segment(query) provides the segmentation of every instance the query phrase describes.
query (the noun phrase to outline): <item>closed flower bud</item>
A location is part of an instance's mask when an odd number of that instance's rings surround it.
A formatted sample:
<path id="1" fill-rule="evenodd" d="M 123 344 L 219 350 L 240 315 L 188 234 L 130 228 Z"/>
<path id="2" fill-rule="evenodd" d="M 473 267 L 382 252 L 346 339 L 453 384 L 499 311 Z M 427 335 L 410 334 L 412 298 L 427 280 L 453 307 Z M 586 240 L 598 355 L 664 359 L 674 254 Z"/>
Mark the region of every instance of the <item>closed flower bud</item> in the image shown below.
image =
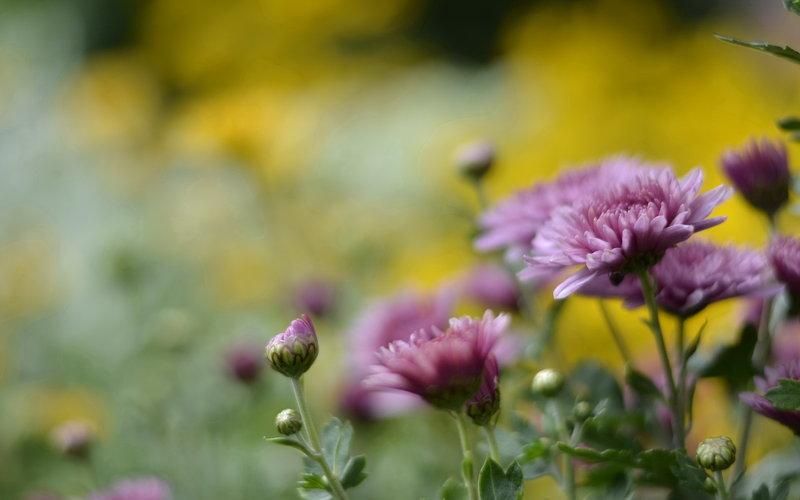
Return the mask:
<path id="1" fill-rule="evenodd" d="M 489 424 L 493 416 L 499 411 L 500 405 L 500 393 L 498 385 L 498 376 L 499 372 L 496 360 L 492 355 L 487 361 L 481 386 L 478 391 L 466 404 L 465 409 L 467 414 L 476 425 L 483 426 Z"/>
<path id="2" fill-rule="evenodd" d="M 554 397 L 560 392 L 564 385 L 564 376 L 559 372 L 552 369 L 543 369 L 534 376 L 532 383 L 532 389 L 534 393 L 540 394 L 546 397 Z"/>
<path id="3" fill-rule="evenodd" d="M 483 178 L 491 168 L 495 160 L 495 150 L 492 144 L 485 142 L 477 142 L 462 146 L 456 153 L 456 165 L 461 174 L 469 179 L 477 182 Z"/>
<path id="4" fill-rule="evenodd" d="M 705 481 L 704 482 L 703 487 L 706 492 L 707 493 L 711 495 L 715 494 L 717 491 L 717 486 L 713 479 L 709 478 L 711 477 L 706 477 Z"/>
<path id="5" fill-rule="evenodd" d="M 293 409 L 285 409 L 278 413 L 275 420 L 276 427 L 279 433 L 288 436 L 295 434 L 301 430 L 302 426 L 302 419 L 299 413 Z"/>
<path id="6" fill-rule="evenodd" d="M 704 439 L 697 447 L 696 456 L 699 465 L 708 470 L 717 471 L 725 470 L 733 464 L 735 460 L 736 450 L 734 443 L 730 438 L 723 436 Z"/>
<path id="7" fill-rule="evenodd" d="M 54 429 L 51 437 L 53 445 L 59 451 L 65 455 L 74 458 L 85 459 L 89 456 L 90 449 L 94 441 L 94 433 L 91 427 L 86 422 L 74 420 L 65 422 Z"/>
<path id="8" fill-rule="evenodd" d="M 580 401 L 573 407 L 573 416 L 576 421 L 581 423 L 588 419 L 592 415 L 593 409 L 592 405 L 586 401 Z"/>
<path id="9" fill-rule="evenodd" d="M 759 141 L 754 140 L 739 151 L 729 151 L 724 154 L 721 161 L 723 170 L 741 194 L 754 208 L 758 209 L 771 216 L 779 210 L 788 202 L 791 180 L 787 150 L 782 142 L 772 141 L 765 139 Z"/>
<path id="10" fill-rule="evenodd" d="M 313 324 L 306 314 L 294 320 L 284 332 L 277 335 L 270 340 L 265 349 L 265 357 L 273 369 L 288 377 L 298 378 L 312 366 L 318 354 L 318 346 L 316 333 Z"/>

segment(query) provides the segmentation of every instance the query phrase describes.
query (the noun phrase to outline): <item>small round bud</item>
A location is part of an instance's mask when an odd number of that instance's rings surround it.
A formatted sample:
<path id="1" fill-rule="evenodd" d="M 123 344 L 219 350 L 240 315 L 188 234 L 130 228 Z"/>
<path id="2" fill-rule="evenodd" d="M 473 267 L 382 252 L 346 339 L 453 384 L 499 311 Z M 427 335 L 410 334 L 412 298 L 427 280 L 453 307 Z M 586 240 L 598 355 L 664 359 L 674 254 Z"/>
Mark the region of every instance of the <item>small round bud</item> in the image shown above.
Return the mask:
<path id="1" fill-rule="evenodd" d="M 709 477 L 706 477 L 705 482 L 704 480 L 703 488 L 708 494 L 713 495 L 717 492 L 717 486 L 714 480 Z"/>
<path id="2" fill-rule="evenodd" d="M 295 378 L 299 377 L 313 365 L 318 353 L 318 346 L 316 333 L 313 324 L 306 314 L 294 320 L 287 329 L 270 340 L 265 349 L 265 357 L 273 369 L 288 377 Z"/>
<path id="3" fill-rule="evenodd" d="M 458 169 L 462 175 L 471 180 L 476 182 L 481 180 L 490 170 L 495 160 L 495 150 L 493 145 L 487 142 L 483 141 L 464 145 L 457 150 L 455 162 Z"/>
<path id="4" fill-rule="evenodd" d="M 246 385 L 253 384 L 257 379 L 263 367 L 264 362 L 260 355 L 258 347 L 246 345 L 240 345 L 232 349 L 227 355 L 225 361 L 226 369 L 230 377 L 234 380 Z"/>
<path id="5" fill-rule="evenodd" d="M 300 414 L 293 409 L 285 409 L 277 414 L 275 421 L 276 427 L 279 433 L 288 436 L 295 434 L 301 430 L 303 424 Z"/>
<path id="6" fill-rule="evenodd" d="M 532 388 L 533 392 L 540 394 L 546 397 L 554 397 L 561 391 L 565 383 L 563 375 L 558 371 L 551 369 L 543 369 L 534 376 L 532 383 Z"/>
<path id="7" fill-rule="evenodd" d="M 580 401 L 573 407 L 573 416 L 576 421 L 581 423 L 585 421 L 592 415 L 593 409 L 592 405 L 586 401 Z"/>
<path id="8" fill-rule="evenodd" d="M 84 459 L 88 458 L 91 447 L 94 441 L 94 433 L 90 425 L 85 422 L 76 420 L 72 420 L 63 423 L 54 429 L 51 436 L 51 441 L 56 449 L 66 456 L 73 458 Z"/>
<path id="9" fill-rule="evenodd" d="M 493 392 L 485 397 L 474 398 L 467 402 L 465 409 L 467 414 L 476 425 L 483 426 L 488 424 L 493 416 L 499 411 L 500 405 L 500 391 L 496 387 Z"/>
<path id="10" fill-rule="evenodd" d="M 735 462 L 736 448 L 733 442 L 730 438 L 723 436 L 704 439 L 698 446 L 696 452 L 696 457 L 700 466 L 708 470 L 717 471 L 725 470 Z"/>

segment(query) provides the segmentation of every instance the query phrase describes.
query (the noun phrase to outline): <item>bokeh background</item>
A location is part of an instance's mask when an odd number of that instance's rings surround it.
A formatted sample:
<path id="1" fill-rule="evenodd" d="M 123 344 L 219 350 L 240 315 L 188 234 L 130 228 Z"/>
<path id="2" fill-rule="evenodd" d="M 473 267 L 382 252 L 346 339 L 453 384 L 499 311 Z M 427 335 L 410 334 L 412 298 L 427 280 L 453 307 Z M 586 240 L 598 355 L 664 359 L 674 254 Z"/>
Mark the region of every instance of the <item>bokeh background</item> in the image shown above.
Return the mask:
<path id="1" fill-rule="evenodd" d="M 452 151 L 461 143 L 485 137 L 496 143 L 500 158 L 486 185 L 493 200 L 571 165 L 622 152 L 672 162 L 679 173 L 701 164 L 711 185 L 719 183 L 718 154 L 752 136 L 779 136 L 773 120 L 800 107 L 796 68 L 777 59 L 716 41 L 713 32 L 798 43 L 797 23 L 776 1 L 672 0 L 468 0 L 241 0 L 230 2 L 207 0 L 4 0 L 0 10 L 0 498 L 17 498 L 33 490 L 78 495 L 126 476 L 150 474 L 167 479 L 179 499 L 291 498 L 301 461 L 292 453 L 263 443 L 276 412 L 292 403 L 285 379 L 266 371 L 253 387 L 235 383 L 225 372 L 225 356 L 235 345 L 262 344 L 298 313 L 291 302 L 300 283 L 320 279 L 336 285 L 338 311 L 317 323 L 323 353 L 307 378 L 313 407 L 320 419 L 336 411 L 346 366 L 346 333 L 360 310 L 376 298 L 410 287 L 429 291 L 482 259 L 471 250 L 476 196 L 453 170 Z M 456 435 L 445 418 L 423 411 L 386 421 L 357 425 L 355 447 L 368 455 L 371 478 L 353 494 L 358 498 L 431 497 L 446 476 L 457 474 Z M 622 368 L 593 302 L 577 298 L 564 311 L 557 342 L 567 365 L 591 357 L 619 372 Z M 91 467 L 63 458 L 49 445 L 50 430 L 72 418 L 90 422 L 99 437 Z M 718 210 L 731 220 L 706 234 L 715 240 L 763 245 L 766 235 L 758 215 L 734 198 Z M 704 390 L 695 434 L 731 432 L 734 427 L 724 391 L 709 381 Z M 729 303 L 709 308 L 706 348 L 734 340 L 743 304 Z M 634 312 L 613 309 L 638 357 L 654 359 L 651 342 Z M 757 454 L 787 439 L 786 432 L 759 421 Z M 529 498 L 558 498 L 546 480 L 528 491 Z"/>

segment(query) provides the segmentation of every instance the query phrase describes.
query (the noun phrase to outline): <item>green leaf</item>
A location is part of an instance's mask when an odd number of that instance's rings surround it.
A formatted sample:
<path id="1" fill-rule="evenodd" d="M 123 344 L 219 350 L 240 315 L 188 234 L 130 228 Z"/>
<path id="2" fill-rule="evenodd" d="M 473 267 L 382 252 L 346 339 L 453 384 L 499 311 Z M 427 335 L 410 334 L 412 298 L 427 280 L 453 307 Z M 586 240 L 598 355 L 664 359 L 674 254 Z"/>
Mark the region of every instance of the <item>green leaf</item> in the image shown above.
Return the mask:
<path id="1" fill-rule="evenodd" d="M 779 128 L 785 131 L 793 132 L 796 131 L 800 131 L 800 118 L 792 116 L 788 116 L 780 119 L 776 122 Z"/>
<path id="2" fill-rule="evenodd" d="M 342 485 L 345 489 L 352 488 L 357 486 L 366 479 L 367 475 L 364 471 L 366 464 L 366 457 L 363 455 L 358 455 L 350 459 L 345 467 L 341 477 L 341 481 Z"/>
<path id="3" fill-rule="evenodd" d="M 343 422 L 334 416 L 328 422 L 322 430 L 321 440 L 322 452 L 328 464 L 335 473 L 339 474 L 346 463 L 350 452 L 350 448 L 353 432 L 352 426 L 348 421 Z"/>
<path id="4" fill-rule="evenodd" d="M 326 479 L 322 476 L 312 473 L 303 473 L 299 482 L 299 487 L 303 489 L 312 490 L 328 490 L 328 485 Z"/>
<path id="5" fill-rule="evenodd" d="M 697 334 L 688 346 L 684 354 L 685 358 L 687 361 L 696 353 L 708 322 L 706 319 L 699 329 Z"/>
<path id="6" fill-rule="evenodd" d="M 735 391 L 742 388 L 751 380 L 755 373 L 752 367 L 752 357 L 757 337 L 757 330 L 754 325 L 748 324 L 743 327 L 736 343 L 717 349 L 714 354 L 699 367 L 698 372 L 701 378 L 718 377 L 724 379 L 730 390 Z"/>
<path id="7" fill-rule="evenodd" d="M 613 449 L 609 449 L 601 451 L 586 447 L 574 447 L 559 441 L 556 445 L 560 451 L 574 457 L 585 461 L 597 463 L 616 463 L 633 467 L 637 464 L 635 454 L 629 450 Z"/>
<path id="8" fill-rule="evenodd" d="M 525 463 L 540 459 L 548 459 L 551 454 L 550 450 L 553 443 L 540 439 L 525 446 L 522 452 L 516 459 L 521 463 Z"/>
<path id="9" fill-rule="evenodd" d="M 784 410 L 795 411 L 800 410 L 800 381 L 796 380 L 781 379 L 778 385 L 767 392 L 765 396 L 777 409 Z"/>
<path id="10" fill-rule="evenodd" d="M 800 15 L 800 0 L 784 0 L 784 4 L 787 10 L 794 13 L 795 14 Z"/>
<path id="11" fill-rule="evenodd" d="M 490 458 L 487 458 L 480 472 L 479 484 L 480 500 L 516 500 L 521 498 L 523 491 L 523 475 L 519 464 L 515 461 L 504 471 L 502 467 Z"/>
<path id="12" fill-rule="evenodd" d="M 451 477 L 447 479 L 439 491 L 438 496 L 439 500 L 465 500 L 467 497 L 467 491 L 465 487 L 461 482 L 456 480 Z"/>
<path id="13" fill-rule="evenodd" d="M 310 452 L 303 443 L 291 437 L 286 437 L 280 436 L 278 437 L 266 437 L 264 438 L 267 442 L 284 446 L 291 447 L 297 449 L 305 454 L 311 453 Z"/>
<path id="14" fill-rule="evenodd" d="M 800 52 L 788 46 L 780 46 L 761 41 L 747 41 L 727 36 L 716 34 L 715 37 L 725 42 L 754 49 L 760 51 L 772 54 L 778 57 L 786 59 L 796 63 L 800 63 Z"/>
<path id="15" fill-rule="evenodd" d="M 626 369 L 625 378 L 626 382 L 638 396 L 645 400 L 664 400 L 664 395 L 651 379 L 634 368 L 627 366 Z"/>

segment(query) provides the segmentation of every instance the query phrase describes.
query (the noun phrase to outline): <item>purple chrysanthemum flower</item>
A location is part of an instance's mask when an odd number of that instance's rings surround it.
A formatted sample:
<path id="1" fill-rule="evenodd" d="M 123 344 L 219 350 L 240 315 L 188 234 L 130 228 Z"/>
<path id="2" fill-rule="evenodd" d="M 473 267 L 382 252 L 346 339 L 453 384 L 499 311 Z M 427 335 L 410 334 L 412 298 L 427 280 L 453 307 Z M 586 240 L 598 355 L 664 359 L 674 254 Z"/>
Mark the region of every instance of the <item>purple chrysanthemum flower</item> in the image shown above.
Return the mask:
<path id="1" fill-rule="evenodd" d="M 294 304 L 295 308 L 300 312 L 304 312 L 310 314 L 316 318 L 323 318 L 335 309 L 337 290 L 333 283 L 320 279 L 313 279 L 300 284 L 295 291 Z"/>
<path id="2" fill-rule="evenodd" d="M 311 367 L 317 356 L 318 352 L 317 336 L 313 324 L 308 316 L 304 314 L 299 318 L 293 320 L 285 331 L 274 336 L 267 344 L 265 350 L 265 356 L 272 368 L 288 377 L 299 377 Z"/>
<path id="3" fill-rule="evenodd" d="M 782 424 L 790 429 L 796 434 L 800 435 L 800 411 L 777 409 L 766 397 L 754 392 L 740 393 L 740 399 L 758 413 Z M 756 377 L 755 384 L 759 391 L 765 393 L 772 388 L 777 386 L 781 379 L 800 380 L 800 359 L 774 367 L 766 367 L 764 377 Z"/>
<path id="4" fill-rule="evenodd" d="M 233 347 L 227 354 L 225 358 L 225 367 L 228 374 L 233 380 L 246 384 L 250 384 L 256 381 L 263 367 L 263 360 L 259 349 L 255 346 L 247 344 L 242 344 Z"/>
<path id="5" fill-rule="evenodd" d="M 489 264 L 475 266 L 461 281 L 460 287 L 465 295 L 472 301 L 486 308 L 513 311 L 518 309 L 520 297 L 520 290 L 516 278 L 500 266 Z"/>
<path id="6" fill-rule="evenodd" d="M 779 236 L 774 239 L 770 245 L 768 251 L 770 260 L 774 270 L 777 279 L 784 284 L 792 294 L 800 294 L 800 240 L 786 236 Z"/>
<path id="7" fill-rule="evenodd" d="M 610 183 L 625 178 L 646 165 L 633 158 L 621 156 L 607 159 L 597 164 L 564 172 L 555 179 L 549 182 L 538 183 L 531 187 L 517 192 L 498 203 L 482 214 L 478 222 L 483 232 L 475 241 L 475 248 L 480 251 L 487 252 L 505 249 L 507 258 L 512 261 L 520 260 L 523 254 L 530 250 L 532 241 L 539 230 L 548 220 L 556 208 L 569 205 Z"/>
<path id="8" fill-rule="evenodd" d="M 656 291 L 656 298 L 660 308 L 676 316 L 687 317 L 694 315 L 712 303 L 731 298 L 747 296 L 754 297 L 766 297 L 779 293 L 782 287 L 774 283 L 766 256 L 759 252 L 730 246 L 719 246 L 705 241 L 689 241 L 667 251 L 661 261 L 652 268 Z M 644 301 L 638 288 L 635 294 L 627 298 L 626 303 L 631 307 L 641 305 Z"/>
<path id="9" fill-rule="evenodd" d="M 579 265 L 581 269 L 561 283 L 554 291 L 554 296 L 559 299 L 567 297 L 598 276 L 610 275 L 620 280 L 627 274 L 647 269 L 657 263 L 668 249 L 687 239 L 694 233 L 721 223 L 725 217 L 707 218 L 712 210 L 730 195 L 730 188 L 720 186 L 699 196 L 703 177 L 701 169 L 695 169 L 681 179 L 677 179 L 672 169 L 664 168 L 639 172 L 631 178 L 581 200 L 573 206 L 560 207 L 536 235 L 531 256 L 526 257 L 528 267 L 519 274 L 522 279 L 535 279 L 542 274 Z"/>
<path id="10" fill-rule="evenodd" d="M 465 410 L 468 415 L 476 425 L 485 425 L 489 424 L 495 414 L 499 411 L 500 405 L 499 376 L 499 369 L 498 364 L 494 356 L 489 356 L 485 366 L 483 378 L 480 386 L 477 392 L 467 401 Z"/>
<path id="11" fill-rule="evenodd" d="M 774 215 L 780 208 L 788 202 L 791 177 L 788 161 L 788 153 L 783 143 L 766 139 L 759 141 L 753 140 L 740 151 L 729 150 L 721 158 L 722 169 L 737 189 L 750 204 L 770 216 Z"/>
<path id="12" fill-rule="evenodd" d="M 87 500 L 169 500 L 173 497 L 169 486 L 163 480 L 153 477 L 143 477 L 141 478 L 128 479 L 117 482 L 110 488 L 106 490 L 90 494 Z"/>
<path id="13" fill-rule="evenodd" d="M 378 389 L 402 391 L 417 395 L 433 406 L 448 410 L 459 410 L 479 389 L 493 348 L 508 325 L 510 319 L 505 315 L 495 316 L 488 310 L 481 319 L 465 317 L 451 319 L 449 328 L 444 332 L 436 328 L 421 330 L 412 335 L 409 341 L 397 341 L 377 352 L 378 363 L 372 367 L 372 373 L 365 381 L 365 385 Z"/>

